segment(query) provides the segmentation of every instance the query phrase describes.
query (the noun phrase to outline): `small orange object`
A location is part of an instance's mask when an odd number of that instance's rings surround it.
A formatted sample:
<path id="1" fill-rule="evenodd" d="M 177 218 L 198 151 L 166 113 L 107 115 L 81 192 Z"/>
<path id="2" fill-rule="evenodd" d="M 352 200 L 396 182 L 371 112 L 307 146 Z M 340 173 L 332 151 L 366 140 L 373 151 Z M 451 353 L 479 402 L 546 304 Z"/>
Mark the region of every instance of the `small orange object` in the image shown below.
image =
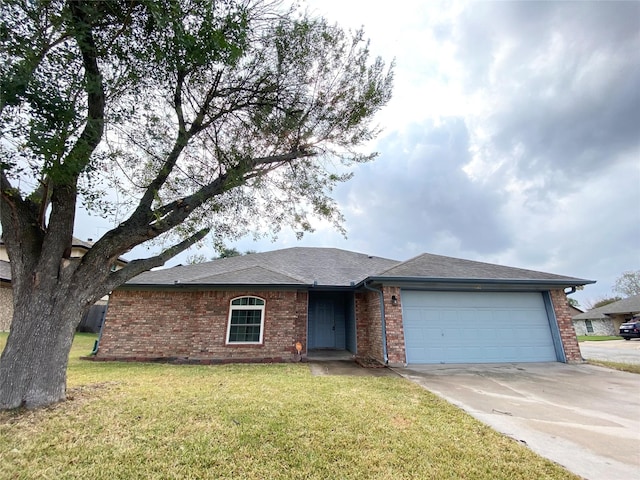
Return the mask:
<path id="1" fill-rule="evenodd" d="M 295 347 L 298 354 L 299 355 L 300 355 L 303 347 L 302 343 L 298 341 L 298 342 L 295 343 Z"/>

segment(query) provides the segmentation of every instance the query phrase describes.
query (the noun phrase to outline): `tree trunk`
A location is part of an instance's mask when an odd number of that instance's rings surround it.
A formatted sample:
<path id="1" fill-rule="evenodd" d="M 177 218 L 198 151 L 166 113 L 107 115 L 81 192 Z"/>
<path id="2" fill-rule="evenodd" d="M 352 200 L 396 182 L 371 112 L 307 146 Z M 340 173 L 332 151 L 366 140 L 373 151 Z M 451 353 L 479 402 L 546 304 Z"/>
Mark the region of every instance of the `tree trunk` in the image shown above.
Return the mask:
<path id="1" fill-rule="evenodd" d="M 65 299 L 60 295 L 49 296 L 45 293 L 50 289 L 44 288 L 14 300 L 14 314 L 10 332 L 5 349 L 0 358 L 0 410 L 20 407 L 35 408 L 66 400 L 66 373 L 69 353 L 76 325 L 82 317 L 84 310 L 77 300 L 68 295 Z"/>

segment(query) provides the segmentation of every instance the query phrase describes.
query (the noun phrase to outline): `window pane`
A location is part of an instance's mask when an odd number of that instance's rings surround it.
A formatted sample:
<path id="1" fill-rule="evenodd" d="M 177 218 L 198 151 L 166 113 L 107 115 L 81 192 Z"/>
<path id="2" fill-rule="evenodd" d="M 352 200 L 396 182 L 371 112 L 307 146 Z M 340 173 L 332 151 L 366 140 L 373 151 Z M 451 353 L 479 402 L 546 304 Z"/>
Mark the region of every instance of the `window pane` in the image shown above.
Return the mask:
<path id="1" fill-rule="evenodd" d="M 264 304 L 264 300 L 258 298 L 252 297 L 243 297 L 232 300 L 231 305 L 250 305 L 263 306 Z"/>
<path id="2" fill-rule="evenodd" d="M 231 314 L 229 336 L 228 342 L 259 342 L 260 340 L 262 313 L 262 309 L 244 309 L 233 307 Z"/>
<path id="3" fill-rule="evenodd" d="M 232 311 L 231 321 L 231 325 L 246 325 L 244 324 L 260 325 L 261 321 L 262 311 L 260 310 L 241 310 L 237 309 Z"/>
<path id="4" fill-rule="evenodd" d="M 259 342 L 260 338 L 260 326 L 231 326 L 230 331 L 229 338 L 229 342 Z"/>

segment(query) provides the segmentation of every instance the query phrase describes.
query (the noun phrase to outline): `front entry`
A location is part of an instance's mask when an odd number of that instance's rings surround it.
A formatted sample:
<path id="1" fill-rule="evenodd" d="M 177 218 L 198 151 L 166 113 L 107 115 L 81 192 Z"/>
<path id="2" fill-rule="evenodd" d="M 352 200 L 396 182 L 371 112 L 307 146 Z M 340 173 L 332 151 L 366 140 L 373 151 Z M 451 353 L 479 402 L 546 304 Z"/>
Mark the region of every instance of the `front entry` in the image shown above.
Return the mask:
<path id="1" fill-rule="evenodd" d="M 308 319 L 308 350 L 319 349 L 348 350 L 355 354 L 356 349 L 355 320 L 353 297 L 353 293 L 333 292 L 314 292 L 309 294 Z"/>
<path id="2" fill-rule="evenodd" d="M 319 299 L 315 304 L 313 315 L 314 320 L 311 324 L 313 330 L 314 348 L 331 349 L 336 349 L 336 319 L 334 315 L 334 303 L 332 299 Z"/>

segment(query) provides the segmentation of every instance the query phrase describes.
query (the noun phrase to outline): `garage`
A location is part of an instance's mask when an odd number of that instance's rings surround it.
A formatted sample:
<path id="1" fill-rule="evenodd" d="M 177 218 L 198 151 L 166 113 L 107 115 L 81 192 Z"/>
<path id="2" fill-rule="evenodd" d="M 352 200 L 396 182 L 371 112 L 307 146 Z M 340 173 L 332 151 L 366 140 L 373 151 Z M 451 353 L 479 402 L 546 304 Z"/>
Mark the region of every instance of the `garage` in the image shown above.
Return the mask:
<path id="1" fill-rule="evenodd" d="M 552 362 L 558 360 L 544 298 L 542 292 L 453 292 L 402 290 L 402 310 L 406 358 L 407 364 L 535 362 Z"/>

